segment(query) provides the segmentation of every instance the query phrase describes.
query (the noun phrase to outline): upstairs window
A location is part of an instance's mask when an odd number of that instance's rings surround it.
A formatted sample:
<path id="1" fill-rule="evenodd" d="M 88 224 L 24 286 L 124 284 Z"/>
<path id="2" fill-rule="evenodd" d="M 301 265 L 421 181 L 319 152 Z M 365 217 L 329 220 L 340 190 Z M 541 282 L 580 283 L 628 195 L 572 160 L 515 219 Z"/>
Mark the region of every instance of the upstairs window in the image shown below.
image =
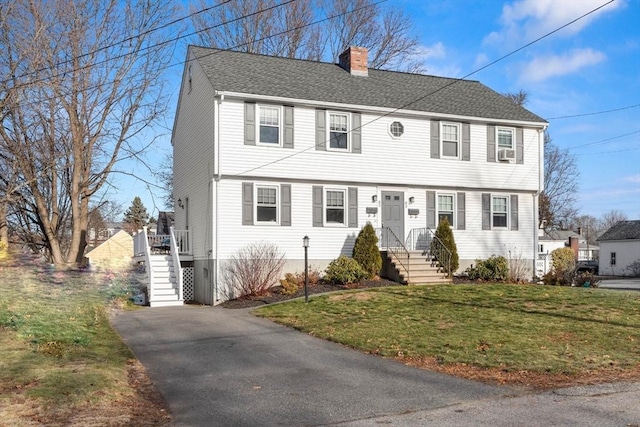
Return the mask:
<path id="1" fill-rule="evenodd" d="M 514 149 L 514 130 L 510 128 L 497 128 L 497 141 L 498 149 Z"/>
<path id="2" fill-rule="evenodd" d="M 329 126 L 330 138 L 329 149 L 336 150 L 341 150 L 348 151 L 349 147 L 348 142 L 348 129 L 349 115 L 342 113 L 329 113 Z"/>
<path id="3" fill-rule="evenodd" d="M 441 134 L 441 142 L 442 150 L 441 148 L 442 157 L 457 158 L 459 157 L 460 133 L 460 125 L 453 123 L 442 123 Z"/>
<path id="4" fill-rule="evenodd" d="M 278 224 L 278 212 L 277 187 L 273 186 L 256 186 L 256 201 L 257 199 L 256 208 L 256 218 L 258 223 L 269 223 Z"/>
<path id="5" fill-rule="evenodd" d="M 492 199 L 492 226 L 498 228 L 506 228 L 508 225 L 508 197 L 504 196 L 494 196 Z"/>
<path id="6" fill-rule="evenodd" d="M 259 144 L 280 145 L 280 109 L 276 107 L 264 107 L 262 105 L 259 109 Z"/>
<path id="7" fill-rule="evenodd" d="M 390 132 L 392 136 L 398 138 L 402 136 L 404 132 L 404 127 L 402 123 L 398 121 L 395 121 L 391 123 L 390 128 Z"/>

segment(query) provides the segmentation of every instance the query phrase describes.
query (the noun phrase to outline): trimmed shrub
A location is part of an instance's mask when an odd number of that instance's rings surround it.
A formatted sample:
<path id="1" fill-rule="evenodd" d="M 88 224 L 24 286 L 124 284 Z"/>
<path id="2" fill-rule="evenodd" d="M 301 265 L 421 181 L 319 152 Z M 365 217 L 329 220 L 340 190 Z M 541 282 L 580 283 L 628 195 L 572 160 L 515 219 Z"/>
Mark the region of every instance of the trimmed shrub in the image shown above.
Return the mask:
<path id="1" fill-rule="evenodd" d="M 351 283 L 359 282 L 368 277 L 368 272 L 364 270 L 360 264 L 355 260 L 341 254 L 337 259 L 333 260 L 325 270 L 325 279 L 330 282 L 336 284 L 345 285 Z"/>
<path id="2" fill-rule="evenodd" d="M 476 262 L 476 267 L 472 266 L 468 268 L 465 271 L 470 280 L 495 281 L 505 281 L 508 277 L 509 272 L 507 259 L 505 257 L 493 255 L 484 261 L 477 259 Z"/>
<path id="3" fill-rule="evenodd" d="M 445 265 L 447 262 L 440 262 L 442 268 L 451 272 L 451 274 L 455 273 L 459 266 L 459 257 L 457 251 L 457 246 L 455 242 L 454 235 L 447 218 L 441 220 L 436 230 L 435 235 L 451 253 L 450 265 Z M 434 239 L 431 244 L 432 252 L 436 243 Z"/>
<path id="4" fill-rule="evenodd" d="M 375 231 L 371 223 L 367 223 L 361 230 L 356 239 L 352 255 L 353 259 L 357 261 L 368 274 L 369 279 L 379 275 L 382 267 L 382 258 L 379 249 L 377 245 L 378 241 Z"/>

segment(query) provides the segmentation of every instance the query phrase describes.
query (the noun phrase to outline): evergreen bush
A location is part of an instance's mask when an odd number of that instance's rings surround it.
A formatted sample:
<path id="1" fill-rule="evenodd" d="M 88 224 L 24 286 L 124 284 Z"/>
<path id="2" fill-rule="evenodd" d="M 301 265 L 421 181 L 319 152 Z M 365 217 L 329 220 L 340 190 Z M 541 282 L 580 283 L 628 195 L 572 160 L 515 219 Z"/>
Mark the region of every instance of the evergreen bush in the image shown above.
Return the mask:
<path id="1" fill-rule="evenodd" d="M 332 283 L 342 285 L 359 282 L 366 278 L 368 274 L 357 261 L 352 258 L 342 255 L 340 255 L 337 259 L 333 260 L 325 270 L 325 279 Z"/>
<path id="2" fill-rule="evenodd" d="M 459 268 L 459 258 L 453 232 L 447 219 L 445 216 L 440 222 L 436 230 L 435 235 L 451 253 L 451 257 L 449 265 L 444 265 L 447 264 L 445 260 L 439 260 L 441 265 L 444 269 L 452 274 Z M 436 243 L 435 240 L 431 242 L 431 248 L 433 252 Z"/>
<path id="3" fill-rule="evenodd" d="M 361 230 L 356 239 L 352 254 L 353 259 L 355 259 L 368 274 L 369 279 L 379 275 L 382 267 L 382 260 L 378 246 L 378 239 L 371 223 L 367 223 Z"/>
<path id="4" fill-rule="evenodd" d="M 508 262 L 505 257 L 493 255 L 484 261 L 479 259 L 476 260 L 476 267 L 472 266 L 468 268 L 465 271 L 470 280 L 493 281 L 505 281 L 508 277 L 509 273 Z"/>

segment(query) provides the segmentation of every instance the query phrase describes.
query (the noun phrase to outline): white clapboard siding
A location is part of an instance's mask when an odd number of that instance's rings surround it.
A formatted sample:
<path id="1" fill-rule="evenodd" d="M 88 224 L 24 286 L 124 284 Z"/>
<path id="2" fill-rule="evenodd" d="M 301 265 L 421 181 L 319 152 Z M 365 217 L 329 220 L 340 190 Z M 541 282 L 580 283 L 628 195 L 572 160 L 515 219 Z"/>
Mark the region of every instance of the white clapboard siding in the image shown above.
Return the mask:
<path id="1" fill-rule="evenodd" d="M 182 85 L 181 101 L 178 108 L 172 141 L 174 145 L 174 164 L 173 189 L 175 217 L 175 229 L 184 230 L 189 226 L 194 258 L 206 257 L 206 245 L 210 246 L 215 230 L 212 226 L 212 189 L 210 177 L 213 173 L 214 157 L 214 92 L 209 81 L 204 75 L 197 61 L 190 62 L 192 83 L 190 92 L 186 80 Z M 178 198 L 186 205 L 188 198 L 188 207 L 180 208 L 177 203 Z M 188 78 L 189 73 L 185 72 L 184 79 Z M 189 216 L 187 221 L 187 211 Z"/>
<path id="2" fill-rule="evenodd" d="M 487 162 L 487 126 L 483 123 L 471 123 L 471 161 L 429 158 L 430 122 L 428 118 L 400 117 L 362 114 L 362 154 L 315 150 L 315 109 L 301 106 L 294 108 L 295 126 L 295 149 L 267 146 L 248 146 L 243 143 L 244 102 L 227 99 L 221 106 L 221 172 L 226 175 L 245 175 L 294 179 L 325 180 L 329 172 L 334 180 L 375 184 L 447 186 L 454 185 L 461 188 L 479 188 L 513 189 L 533 191 L 538 190 L 539 152 L 539 135 L 535 129 L 524 129 L 524 164 L 500 162 Z M 406 131 L 401 138 L 394 138 L 389 134 L 388 127 L 393 120 L 401 120 Z"/>

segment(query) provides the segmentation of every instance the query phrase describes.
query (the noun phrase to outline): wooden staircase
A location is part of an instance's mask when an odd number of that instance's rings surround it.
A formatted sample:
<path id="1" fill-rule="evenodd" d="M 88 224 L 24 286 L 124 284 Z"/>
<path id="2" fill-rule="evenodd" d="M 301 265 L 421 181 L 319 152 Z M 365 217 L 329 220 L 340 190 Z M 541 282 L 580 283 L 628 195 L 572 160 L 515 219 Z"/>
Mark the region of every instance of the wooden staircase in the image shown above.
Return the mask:
<path id="1" fill-rule="evenodd" d="M 172 255 L 150 255 L 150 262 L 147 268 L 148 281 L 149 285 L 148 290 L 148 299 L 150 307 L 157 307 L 183 305 L 178 287 L 176 272 L 174 266 Z"/>
<path id="2" fill-rule="evenodd" d="M 433 257 L 422 251 L 409 251 L 409 257 L 408 268 L 396 260 L 394 255 L 386 251 L 381 251 L 383 262 L 383 274 L 390 279 L 403 284 L 415 285 L 419 284 L 452 283 L 452 279 L 439 267 L 437 262 Z"/>

